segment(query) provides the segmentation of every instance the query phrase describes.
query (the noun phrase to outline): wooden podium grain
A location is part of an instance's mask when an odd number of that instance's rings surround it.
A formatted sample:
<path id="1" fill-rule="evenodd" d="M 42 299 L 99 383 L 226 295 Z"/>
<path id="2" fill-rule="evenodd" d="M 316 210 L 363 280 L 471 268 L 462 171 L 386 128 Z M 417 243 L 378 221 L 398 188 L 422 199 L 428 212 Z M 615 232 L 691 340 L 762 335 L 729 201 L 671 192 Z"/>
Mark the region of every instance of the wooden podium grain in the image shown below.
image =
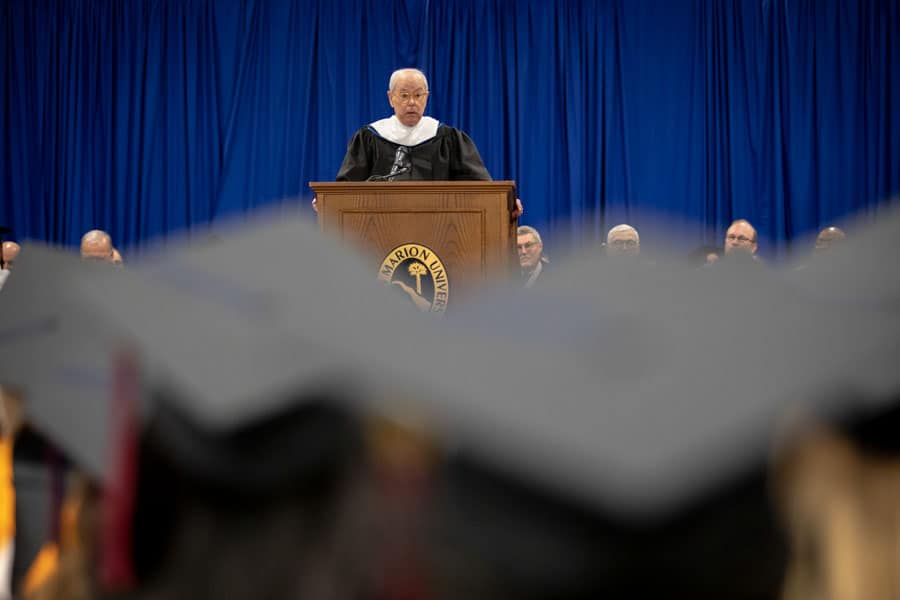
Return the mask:
<path id="1" fill-rule="evenodd" d="M 372 265 L 373 277 L 377 276 L 379 267 L 391 251 L 405 244 L 418 244 L 429 248 L 438 255 L 446 268 L 450 282 L 451 295 L 448 309 L 477 290 L 518 275 L 518 263 L 515 250 L 517 222 L 509 216 L 515 205 L 515 184 L 511 181 L 414 181 L 410 182 L 311 182 L 310 187 L 316 192 L 319 229 L 337 236 L 345 242 L 358 248 Z"/>

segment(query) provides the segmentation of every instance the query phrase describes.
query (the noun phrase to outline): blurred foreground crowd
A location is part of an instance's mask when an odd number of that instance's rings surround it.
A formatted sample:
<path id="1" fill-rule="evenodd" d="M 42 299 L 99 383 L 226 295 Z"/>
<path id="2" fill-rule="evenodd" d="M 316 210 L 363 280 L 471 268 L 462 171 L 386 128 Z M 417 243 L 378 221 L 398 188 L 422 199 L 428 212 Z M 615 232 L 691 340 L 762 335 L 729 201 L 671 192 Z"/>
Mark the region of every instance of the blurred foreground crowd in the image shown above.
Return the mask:
<path id="1" fill-rule="evenodd" d="M 900 465 L 897 420 L 900 392 L 900 282 L 897 277 L 899 217 L 889 213 L 849 236 L 832 226 L 816 240 L 817 259 L 789 269 L 759 269 L 756 231 L 748 221 L 735 221 L 726 232 L 722 248 L 699 248 L 690 261 L 596 260 L 591 256 L 550 263 L 537 230 L 520 226 L 517 243 L 522 279 L 467 300 L 439 319 L 413 310 L 374 278 L 369 265 L 301 220 L 259 218 L 206 239 L 174 242 L 123 267 L 109 235 L 94 230 L 83 237 L 80 257 L 37 243 L 3 243 L 0 301 L 0 596 L 34 599 L 89 598 L 517 599 L 676 596 L 703 598 L 880 600 L 900 597 Z M 640 236 L 629 224 L 610 229 L 604 250 L 609 257 L 640 257 Z"/>

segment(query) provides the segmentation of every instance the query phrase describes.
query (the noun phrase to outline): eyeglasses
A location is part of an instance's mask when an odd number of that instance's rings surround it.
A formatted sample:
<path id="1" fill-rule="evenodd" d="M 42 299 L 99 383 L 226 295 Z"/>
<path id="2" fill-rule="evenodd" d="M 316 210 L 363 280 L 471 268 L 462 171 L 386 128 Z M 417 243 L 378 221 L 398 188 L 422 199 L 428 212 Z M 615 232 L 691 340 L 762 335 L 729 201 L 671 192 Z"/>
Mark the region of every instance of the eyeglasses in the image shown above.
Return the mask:
<path id="1" fill-rule="evenodd" d="M 417 91 L 412 93 L 404 92 L 399 92 L 393 94 L 395 98 L 399 99 L 403 103 L 408 103 L 411 99 L 417 104 L 424 102 L 427 98 L 430 92 L 424 91 Z"/>
<path id="2" fill-rule="evenodd" d="M 517 249 L 519 250 L 523 250 L 528 251 L 532 249 L 538 245 L 538 243 L 533 241 L 531 241 L 521 244 L 517 244 Z"/>
<path id="3" fill-rule="evenodd" d="M 634 248 L 638 246 L 638 241 L 631 239 L 617 239 L 612 241 L 608 244 L 616 248 Z"/>
<path id="4" fill-rule="evenodd" d="M 753 243 L 755 240 L 742 235 L 739 236 L 734 234 L 729 234 L 726 236 L 726 240 L 734 242 L 737 242 L 741 244 L 746 244 Z"/>

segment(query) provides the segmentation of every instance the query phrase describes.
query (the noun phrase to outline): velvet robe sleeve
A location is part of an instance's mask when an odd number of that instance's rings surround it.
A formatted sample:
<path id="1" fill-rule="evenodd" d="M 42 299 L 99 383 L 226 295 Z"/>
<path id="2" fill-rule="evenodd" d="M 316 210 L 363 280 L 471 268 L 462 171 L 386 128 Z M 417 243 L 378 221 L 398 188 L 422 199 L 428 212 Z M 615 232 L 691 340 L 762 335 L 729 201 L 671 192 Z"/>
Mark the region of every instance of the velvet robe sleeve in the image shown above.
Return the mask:
<path id="1" fill-rule="evenodd" d="M 365 129 L 361 129 L 351 138 L 343 161 L 336 177 L 336 181 L 366 181 L 371 175 L 375 160 L 375 153 L 372 138 L 372 134 Z"/>
<path id="2" fill-rule="evenodd" d="M 451 151 L 450 180 L 479 180 L 490 181 L 492 178 L 485 165 L 473 140 L 466 133 L 454 128 L 450 136 Z"/>

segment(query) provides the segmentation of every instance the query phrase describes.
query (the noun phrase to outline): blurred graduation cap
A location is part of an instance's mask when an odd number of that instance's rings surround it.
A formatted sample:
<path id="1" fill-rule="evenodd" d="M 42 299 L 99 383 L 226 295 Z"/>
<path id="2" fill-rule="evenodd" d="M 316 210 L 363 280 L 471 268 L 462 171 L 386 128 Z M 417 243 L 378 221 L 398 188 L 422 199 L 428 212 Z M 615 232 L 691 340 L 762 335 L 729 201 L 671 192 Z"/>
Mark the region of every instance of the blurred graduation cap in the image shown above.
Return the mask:
<path id="1" fill-rule="evenodd" d="M 193 443 L 202 431 L 213 439 L 267 421 L 304 403 L 337 403 L 364 393 L 363 372 L 371 373 L 374 366 L 360 359 L 367 352 L 375 352 L 379 337 L 371 331 L 395 331 L 422 317 L 405 309 L 350 252 L 299 219 L 259 219 L 225 232 L 220 241 L 199 244 L 176 243 L 127 270 L 113 270 L 37 244 L 29 244 L 13 283 L 0 299 L 0 382 L 23 389 L 30 418 L 98 480 L 107 473 L 114 360 L 121 350 L 132 352 L 140 367 L 144 417 L 167 421 L 172 449 L 183 443 L 185 469 L 196 459 L 198 470 L 208 469 L 223 478 L 230 470 L 248 490 L 256 476 L 262 485 L 279 477 L 276 460 L 246 470 L 236 463 L 237 454 L 208 452 Z M 285 462 L 302 461 L 313 452 L 280 453 Z"/>
<path id="2" fill-rule="evenodd" d="M 72 294 L 74 280 L 89 275 L 93 267 L 66 253 L 36 244 L 28 244 L 17 265 L 16 273 L 8 280 L 0 297 L 0 385 L 21 394 L 26 427 L 16 436 L 14 458 L 14 483 L 16 490 L 16 555 L 12 580 L 17 585 L 42 546 L 56 537 L 55 527 L 64 489 L 66 458 L 76 463 L 93 478 L 100 481 L 108 471 L 107 442 L 109 435 L 110 363 L 107 357 L 109 328 L 93 309 Z"/>
<path id="3" fill-rule="evenodd" d="M 107 453 L 109 402 L 111 391 L 111 350 L 116 340 L 111 326 L 99 310 L 74 292 L 77 282 L 90 279 L 99 265 L 90 265 L 67 253 L 34 243 L 26 245 L 15 274 L 7 283 L 0 298 L 0 384 L 23 392 L 27 420 L 95 478 L 102 478 L 107 469 Z"/>
<path id="4" fill-rule="evenodd" d="M 446 587 L 463 593 L 515 597 L 595 597 L 599 592 L 637 596 L 650 591 L 684 591 L 700 597 L 772 598 L 781 582 L 784 547 L 769 503 L 766 474 L 774 434 L 781 418 L 796 406 L 839 419 L 863 412 L 883 410 L 899 389 L 894 361 L 900 350 L 897 317 L 817 300 L 753 261 L 729 260 L 712 272 L 642 269 L 592 259 L 558 268 L 556 288 L 484 300 L 479 306 L 436 325 L 383 300 L 368 271 L 335 244 L 298 222 L 284 221 L 230 233 L 218 244 L 179 248 L 123 275 L 106 275 L 111 284 L 83 290 L 127 331 L 145 361 L 158 366 L 158 382 L 176 413 L 190 422 L 191 430 L 225 435 L 318 396 L 361 399 L 388 378 L 403 379 L 452 451 L 442 474 L 437 543 L 448 554 Z M 173 442 L 186 465 L 197 459 L 205 471 L 235 454 L 202 451 Z"/>
<path id="5" fill-rule="evenodd" d="M 776 432 L 788 414 L 805 411 L 838 421 L 889 411 L 900 390 L 895 358 L 900 354 L 899 315 L 815 300 L 783 277 L 752 261 L 729 260 L 713 271 L 637 269 L 589 258 L 557 269 L 554 288 L 485 299 L 469 312 L 447 320 L 446 332 L 407 349 L 409 372 L 428 373 L 429 389 L 441 391 L 425 398 L 455 451 L 446 476 L 445 538 L 465 573 L 486 572 L 480 583 L 504 597 L 594 597 L 605 592 L 634 597 L 661 591 L 690 593 L 695 597 L 766 598 L 778 595 L 784 564 L 783 544 L 769 500 L 766 477 Z M 472 578 L 456 577 L 464 593 Z"/>
<path id="6" fill-rule="evenodd" d="M 806 262 L 802 269 L 791 272 L 791 283 L 810 297 L 817 298 L 819 302 L 830 302 L 882 311 L 900 311 L 900 279 L 892 273 L 900 254 L 896 242 L 900 228 L 900 205 L 896 204 L 882 209 L 875 217 L 862 218 L 848 227 L 849 234 L 846 240 L 824 252 L 800 259 Z"/>
<path id="7" fill-rule="evenodd" d="M 166 420 L 172 432 L 192 427 L 192 434 L 170 439 L 172 449 L 185 442 L 182 464 L 186 470 L 196 458 L 198 471 L 207 468 L 223 477 L 237 457 L 223 451 L 216 464 L 215 454 L 189 444 L 203 433 L 214 439 L 268 421 L 303 404 L 334 403 L 366 396 L 380 366 L 390 366 L 391 356 L 372 362 L 381 341 L 402 332 L 424 317 L 401 303 L 353 253 L 300 219 L 261 217 L 220 229 L 218 238 L 200 243 L 174 242 L 124 271 L 86 263 L 70 255 L 31 243 L 12 286 L 0 301 L 4 310 L 0 322 L 0 380 L 24 389 L 29 415 L 97 478 L 104 476 L 109 443 L 109 401 L 114 358 L 123 348 L 132 353 L 140 366 L 142 395 L 151 397 L 142 410 L 148 419 Z M 238 465 L 231 469 L 244 488 L 252 487 L 252 477 L 277 479 L 275 460 L 244 473 Z M 280 453 L 286 462 L 313 454 Z"/>
<path id="8" fill-rule="evenodd" d="M 170 243 L 163 252 L 151 254 L 127 270 L 105 273 L 97 285 L 82 285 L 79 292 L 103 309 L 104 315 L 126 333 L 141 361 L 154 367 L 154 380 L 189 418 L 211 431 L 224 431 L 267 417 L 298 399 L 298 391 L 351 390 L 361 370 L 370 367 L 359 359 L 378 342 L 373 332 L 387 331 L 421 317 L 397 304 L 390 292 L 377 282 L 375 273 L 360 263 L 357 256 L 301 219 L 271 219 L 261 217 L 221 229 L 216 240 L 206 243 Z"/>
<path id="9" fill-rule="evenodd" d="M 359 403 L 401 379 L 451 450 L 441 478 L 435 544 L 441 554 L 442 588 L 481 597 L 594 597 L 603 592 L 636 597 L 647 591 L 687 591 L 698 597 L 772 597 L 780 581 L 783 549 L 768 505 L 765 478 L 773 431 L 791 405 L 807 406 L 843 420 L 851 412 L 881 411 L 898 390 L 895 363 L 900 343 L 897 315 L 819 301 L 757 264 L 724 264 L 713 272 L 654 270 L 591 260 L 558 267 L 557 287 L 488 298 L 469 311 L 435 324 L 396 302 L 348 252 L 299 221 L 252 223 L 207 245 L 179 245 L 125 271 L 101 268 L 60 281 L 60 297 L 80 299 L 72 308 L 91 307 L 82 319 L 99 318 L 135 351 L 154 401 L 151 428 L 169 464 L 219 488 L 271 491 L 293 475 L 329 462 L 358 434 L 348 422 L 307 408 Z M 854 406 L 831 392 L 851 388 Z"/>
<path id="10" fill-rule="evenodd" d="M 142 454 L 136 525 L 138 571 L 153 572 L 168 542 L 166 517 L 177 512 L 177 499 L 204 497 L 219 505 L 256 506 L 286 493 L 290 497 L 335 499 L 345 480 L 361 463 L 363 432 L 358 416 L 363 404 L 378 396 L 394 358 L 380 354 L 379 343 L 392 336 L 399 337 L 423 318 L 377 281 L 377 272 L 360 264 L 356 256 L 300 219 L 254 220 L 221 232 L 218 240 L 200 244 L 176 243 L 125 270 L 107 273 L 100 284 L 79 287 L 126 335 L 140 364 L 151 367 L 144 383 L 153 397 Z M 174 492 L 163 498 L 143 491 L 162 484 Z"/>
<path id="11" fill-rule="evenodd" d="M 28 417 L 97 478 L 115 486 L 106 464 L 127 451 L 113 440 L 115 358 L 122 352 L 139 366 L 135 385 L 143 401 L 134 543 L 139 573 L 153 572 L 172 533 L 171 526 L 179 499 L 199 495 L 222 501 L 262 502 L 282 494 L 311 494 L 326 497 L 359 456 L 362 435 L 353 411 L 347 406 L 366 394 L 371 365 L 360 362 L 360 351 L 375 349 L 367 330 L 384 329 L 397 316 L 405 326 L 420 316 L 403 308 L 351 254 L 300 220 L 257 221 L 208 244 L 172 244 L 166 251 L 125 271 L 87 263 L 39 245 L 30 245 L 10 293 L 0 300 L 4 314 L 0 324 L 0 379 L 23 390 Z M 158 492 L 161 485 L 170 491 L 163 499 Z"/>

